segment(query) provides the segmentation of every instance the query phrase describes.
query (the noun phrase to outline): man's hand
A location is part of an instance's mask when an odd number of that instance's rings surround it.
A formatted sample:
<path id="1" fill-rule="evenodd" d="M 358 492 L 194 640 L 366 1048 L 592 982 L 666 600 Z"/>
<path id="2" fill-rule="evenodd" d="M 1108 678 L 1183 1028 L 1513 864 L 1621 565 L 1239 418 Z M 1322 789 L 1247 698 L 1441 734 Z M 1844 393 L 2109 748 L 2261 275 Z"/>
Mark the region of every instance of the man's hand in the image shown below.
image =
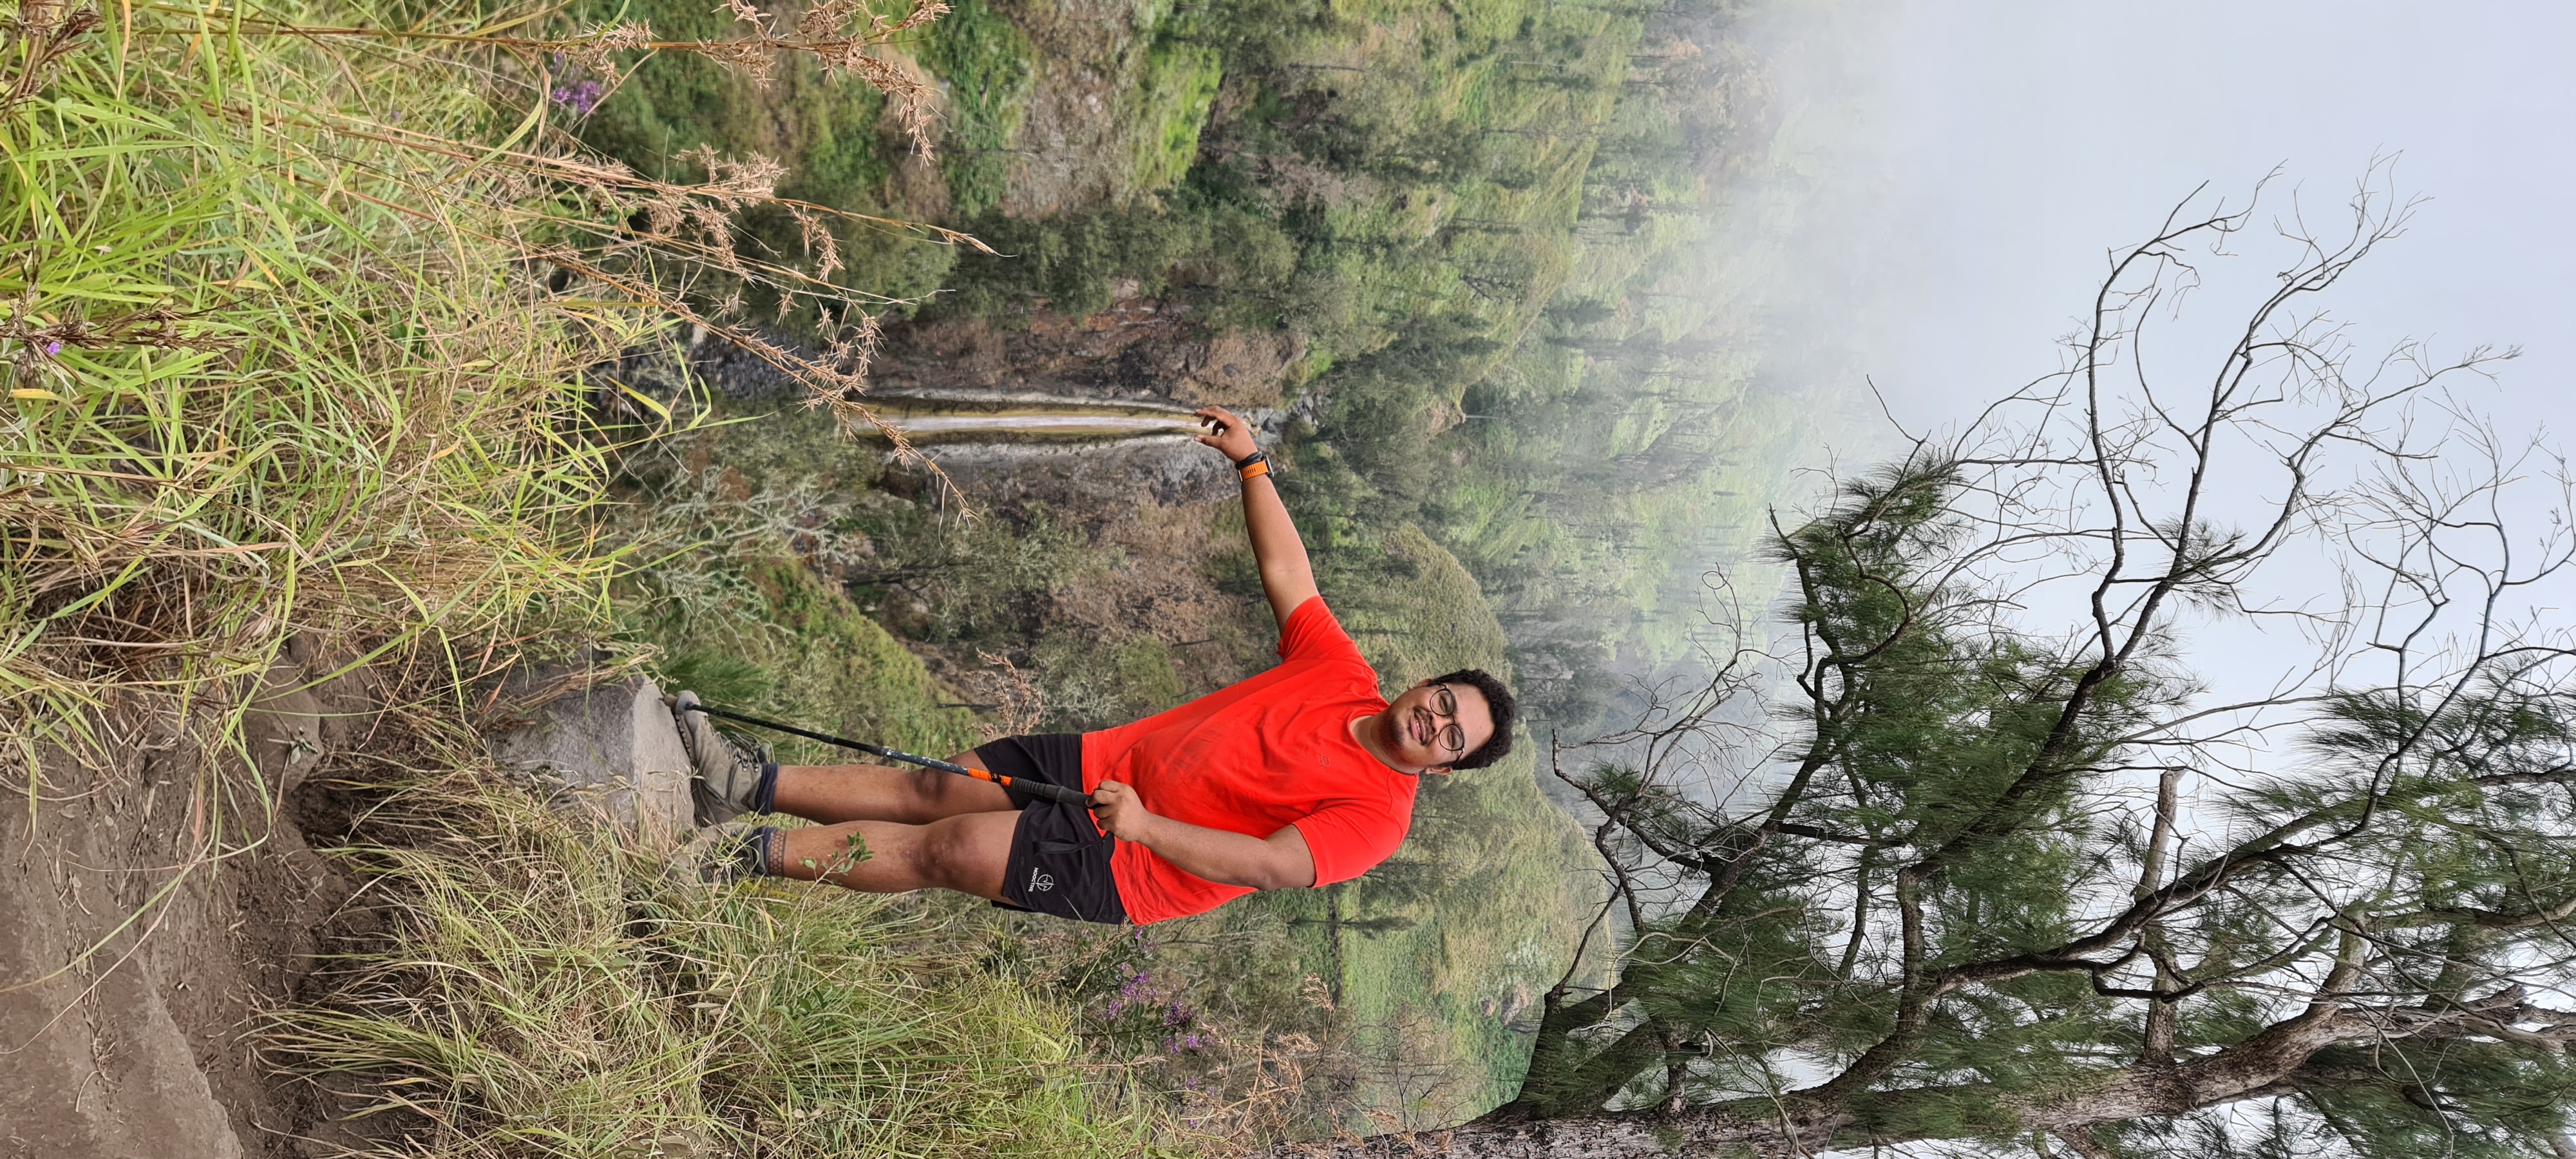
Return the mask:
<path id="1" fill-rule="evenodd" d="M 1117 838 L 1150 845 L 1147 832 L 1158 818 L 1144 807 L 1133 788 L 1125 783 L 1105 780 L 1092 794 L 1091 810 L 1103 829 Z"/>
<path id="2" fill-rule="evenodd" d="M 1266 839 L 1174 821 L 1147 811 L 1131 785 L 1105 780 L 1092 794 L 1092 811 L 1102 827 L 1118 838 L 1144 845 L 1182 870 L 1212 882 L 1262 889 L 1301 888 L 1315 884 L 1315 863 L 1301 833 L 1291 824 Z"/>
<path id="3" fill-rule="evenodd" d="M 1228 410 L 1218 407 L 1204 407 L 1195 412 L 1196 417 L 1211 428 L 1209 432 L 1195 436 L 1197 442 L 1219 450 L 1231 461 L 1238 461 L 1254 453 L 1257 449 L 1249 424 Z"/>

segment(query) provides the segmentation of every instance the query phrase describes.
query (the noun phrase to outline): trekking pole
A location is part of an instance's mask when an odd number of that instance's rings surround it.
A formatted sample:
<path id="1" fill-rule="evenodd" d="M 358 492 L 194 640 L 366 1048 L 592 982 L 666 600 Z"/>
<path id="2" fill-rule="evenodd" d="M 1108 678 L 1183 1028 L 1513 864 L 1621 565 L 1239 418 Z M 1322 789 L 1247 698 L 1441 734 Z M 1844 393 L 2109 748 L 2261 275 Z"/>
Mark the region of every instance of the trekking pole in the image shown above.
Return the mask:
<path id="1" fill-rule="evenodd" d="M 889 748 L 827 735 L 772 721 L 710 707 L 701 703 L 688 706 L 690 711 L 774 730 L 869 754 L 981 780 L 1055 802 L 1086 807 L 1090 806 L 1090 798 L 1080 791 L 1045 782 L 1029 781 Z"/>

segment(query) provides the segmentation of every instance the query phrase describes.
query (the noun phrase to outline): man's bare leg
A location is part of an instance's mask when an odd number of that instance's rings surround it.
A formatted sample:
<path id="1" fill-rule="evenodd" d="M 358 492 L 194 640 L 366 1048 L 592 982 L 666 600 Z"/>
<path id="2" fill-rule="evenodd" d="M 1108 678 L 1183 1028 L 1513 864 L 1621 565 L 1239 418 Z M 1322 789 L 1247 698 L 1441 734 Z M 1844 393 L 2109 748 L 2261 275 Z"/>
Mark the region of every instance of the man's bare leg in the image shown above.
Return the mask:
<path id="1" fill-rule="evenodd" d="M 966 814 L 1016 812 L 1018 808 L 1004 791 L 992 783 L 930 769 L 903 769 L 863 764 L 835 766 L 780 766 L 772 802 L 775 811 L 819 822 L 887 821 L 919 826 Z M 950 762 L 981 770 L 985 767 L 979 756 L 970 752 L 951 757 Z"/>
<path id="2" fill-rule="evenodd" d="M 916 825 L 871 820 L 777 831 L 774 855 L 780 875 L 801 880 L 823 879 L 861 892 L 891 893 L 926 888 L 943 888 L 999 901 L 1017 815 L 1011 812 L 974 812 Z M 866 852 L 865 860 L 853 860 L 859 848 Z"/>

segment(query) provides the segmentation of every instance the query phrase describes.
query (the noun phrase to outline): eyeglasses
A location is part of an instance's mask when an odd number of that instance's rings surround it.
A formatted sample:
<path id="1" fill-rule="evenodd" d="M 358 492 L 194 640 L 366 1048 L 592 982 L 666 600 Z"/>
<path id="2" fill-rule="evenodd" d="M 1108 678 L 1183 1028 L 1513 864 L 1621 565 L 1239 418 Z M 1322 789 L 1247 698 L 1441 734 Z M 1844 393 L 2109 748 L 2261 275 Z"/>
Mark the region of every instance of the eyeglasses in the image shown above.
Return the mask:
<path id="1" fill-rule="evenodd" d="M 1436 738 L 1442 749 L 1463 754 L 1466 750 L 1466 737 L 1461 725 L 1454 722 L 1459 708 L 1454 694 L 1446 684 L 1434 684 L 1432 688 L 1431 706 L 1435 716 L 1453 721 L 1436 734 Z"/>

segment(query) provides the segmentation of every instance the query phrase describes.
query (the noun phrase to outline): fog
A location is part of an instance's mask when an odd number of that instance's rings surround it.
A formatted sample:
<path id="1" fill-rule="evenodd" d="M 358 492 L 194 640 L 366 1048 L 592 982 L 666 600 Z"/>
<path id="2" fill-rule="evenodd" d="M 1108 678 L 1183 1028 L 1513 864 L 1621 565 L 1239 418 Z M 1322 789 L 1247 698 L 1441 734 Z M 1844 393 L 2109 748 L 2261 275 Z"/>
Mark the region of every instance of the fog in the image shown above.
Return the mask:
<path id="1" fill-rule="evenodd" d="M 2538 3 L 2434 6 L 2369 3 L 1943 4 L 1879 1 L 1781 5 L 1756 19 L 1754 40 L 1769 46 L 1787 119 L 1771 179 L 1812 188 L 1792 249 L 1809 276 L 1781 290 L 1807 310 L 1803 323 L 1832 328 L 1910 426 L 1937 426 L 2057 364 L 2054 342 L 2085 304 L 2110 247 L 2140 239 L 2198 185 L 2240 202 L 2269 171 L 2283 171 L 2266 203 L 2282 210 L 2293 187 L 2310 210 L 2335 208 L 2376 157 L 2392 157 L 2396 189 L 2426 198 L 2406 237 L 2376 255 L 2331 300 L 2365 347 L 2414 336 L 2447 348 L 2519 344 L 2526 351 L 2489 400 L 2500 415 L 2567 428 L 2569 372 L 2576 369 L 2575 217 L 2567 203 L 2576 182 L 2576 6 Z"/>
<path id="2" fill-rule="evenodd" d="M 2381 191 L 2420 200 L 2403 235 L 2375 252 L 2321 302 L 2346 324 L 2357 367 L 2410 339 L 2444 362 L 2481 346 L 2522 349 L 2492 379 L 2458 378 L 2456 393 L 2509 437 L 2563 444 L 2576 427 L 2575 217 L 2566 204 L 2576 181 L 2576 6 L 2538 3 L 2434 6 L 2367 3 L 1950 4 L 1849 0 L 1757 6 L 1744 35 L 1772 65 L 1782 123 L 1777 149 L 1736 194 L 1738 244 L 1766 252 L 1740 260 L 1766 313 L 1765 338 L 1823 393 L 1866 376 L 1888 413 L 1853 419 L 1805 458 L 1810 467 L 1885 457 L 1901 445 L 1895 430 L 1939 434 L 1973 417 L 1982 405 L 2054 369 L 2115 248 L 2141 241 L 2197 188 L 2201 206 L 2240 206 L 2273 174 L 2251 226 L 2229 247 L 2244 256 L 2203 266 L 2207 277 L 2156 349 L 2167 382 L 2206 381 L 2227 346 L 2223 333 L 2287 263 L 2272 224 L 2299 215 L 2323 232 L 2341 229 L 2354 188 L 2375 174 Z M 2197 631 L 2202 667 L 2222 673 L 2220 695 L 2268 687 L 2292 668 L 2280 645 L 2237 623 Z M 2335 591 L 2324 553 L 2307 544 L 2266 571 L 2264 598 L 2294 601 Z M 2250 475 L 2228 498 L 2248 502 L 2280 489 Z M 2067 622 L 2045 607 L 2031 622 Z"/>

